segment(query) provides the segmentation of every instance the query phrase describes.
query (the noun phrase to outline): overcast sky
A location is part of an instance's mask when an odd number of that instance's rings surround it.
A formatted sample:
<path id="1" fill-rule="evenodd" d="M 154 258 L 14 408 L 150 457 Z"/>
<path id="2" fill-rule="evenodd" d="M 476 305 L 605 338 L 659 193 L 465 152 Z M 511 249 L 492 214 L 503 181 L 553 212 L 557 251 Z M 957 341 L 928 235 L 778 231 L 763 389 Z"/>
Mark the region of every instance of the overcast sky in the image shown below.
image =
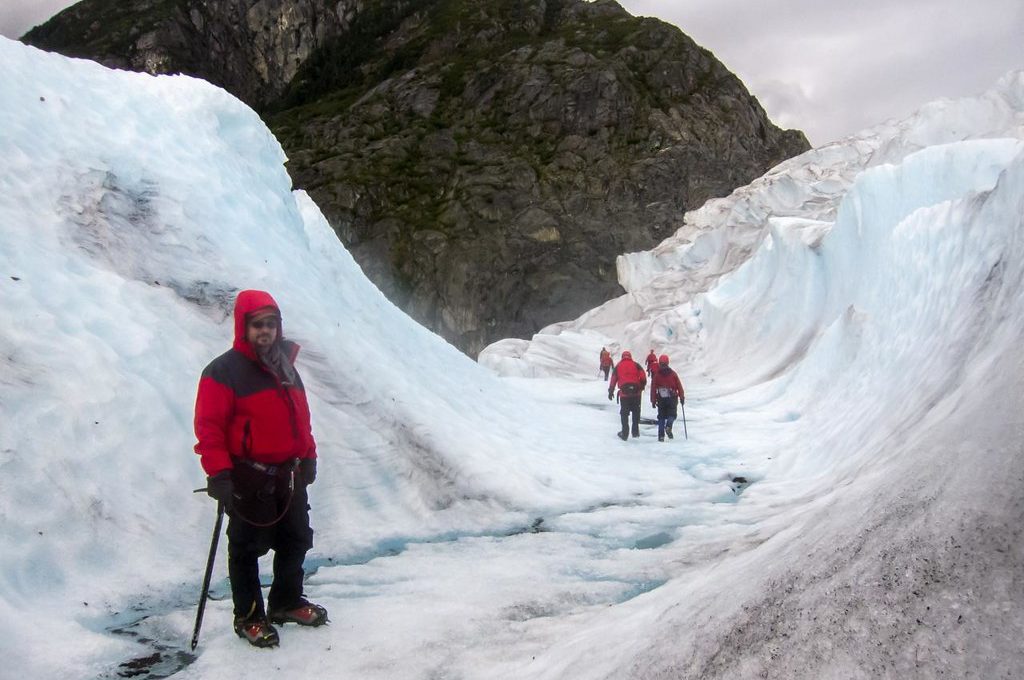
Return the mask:
<path id="1" fill-rule="evenodd" d="M 624 7 L 635 15 L 655 16 L 676 25 L 710 51 L 743 80 L 779 126 L 803 129 L 813 145 L 821 145 L 890 118 L 904 116 L 931 99 L 978 94 L 991 86 L 1003 74 L 1013 69 L 1024 69 L 1024 0 L 799 0 L 619 0 Z M 15 38 L 73 2 L 66 0 L 0 0 L 0 34 Z"/>

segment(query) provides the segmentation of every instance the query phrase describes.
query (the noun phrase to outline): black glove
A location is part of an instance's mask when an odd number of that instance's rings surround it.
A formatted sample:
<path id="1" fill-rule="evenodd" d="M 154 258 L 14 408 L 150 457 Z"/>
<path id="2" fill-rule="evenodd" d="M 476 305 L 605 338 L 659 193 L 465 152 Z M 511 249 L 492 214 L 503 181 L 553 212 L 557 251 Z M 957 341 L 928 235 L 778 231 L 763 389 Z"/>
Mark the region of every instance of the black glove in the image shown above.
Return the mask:
<path id="1" fill-rule="evenodd" d="M 301 459 L 299 465 L 301 478 L 306 486 L 313 484 L 316 478 L 317 463 L 315 458 L 307 458 Z"/>
<path id="2" fill-rule="evenodd" d="M 685 404 L 685 400 L 684 396 L 681 395 L 679 398 L 680 405 L 684 405 Z"/>
<path id="3" fill-rule="evenodd" d="M 613 391 L 609 391 L 608 394 L 608 399 L 609 401 L 613 400 Z"/>
<path id="4" fill-rule="evenodd" d="M 231 471 L 229 470 L 222 470 L 216 474 L 207 478 L 207 492 L 210 497 L 224 504 L 225 510 L 230 510 L 233 506 L 233 496 L 234 488 Z"/>

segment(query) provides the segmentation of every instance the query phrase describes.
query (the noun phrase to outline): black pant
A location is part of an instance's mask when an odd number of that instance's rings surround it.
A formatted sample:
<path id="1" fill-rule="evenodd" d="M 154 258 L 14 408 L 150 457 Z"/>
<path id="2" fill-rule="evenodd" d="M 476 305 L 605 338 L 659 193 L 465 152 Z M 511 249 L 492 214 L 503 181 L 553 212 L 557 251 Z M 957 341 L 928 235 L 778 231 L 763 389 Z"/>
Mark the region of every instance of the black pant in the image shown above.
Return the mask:
<path id="1" fill-rule="evenodd" d="M 312 546 L 313 531 L 310 526 L 307 491 L 297 472 L 293 492 L 289 492 L 287 476 L 266 475 L 240 463 L 235 466 L 233 477 L 238 491 L 242 496 L 230 514 L 227 531 L 228 541 L 228 573 L 231 585 L 235 616 L 266 615 L 260 584 L 258 559 L 273 549 L 275 553 L 273 563 L 273 579 L 267 602 L 270 609 L 288 609 L 298 605 L 303 596 L 303 564 L 306 553 Z M 279 521 L 269 526 L 255 526 L 273 522 L 279 516 Z"/>
<path id="2" fill-rule="evenodd" d="M 629 417 L 631 413 L 633 417 L 632 426 L 632 435 L 639 438 L 639 425 L 641 405 L 641 395 L 631 396 L 625 396 L 620 394 L 620 409 L 621 431 L 623 435 L 628 435 L 630 431 L 629 424 Z"/>
<path id="3" fill-rule="evenodd" d="M 677 411 L 678 397 L 673 396 L 671 397 L 659 397 L 657 400 L 657 407 L 658 413 L 657 417 L 658 423 L 658 432 L 659 438 L 663 438 L 666 429 L 671 432 L 673 423 L 677 417 Z"/>
<path id="4" fill-rule="evenodd" d="M 602 366 L 600 370 L 603 371 L 604 375 L 604 380 L 608 381 L 610 369 L 612 367 L 608 366 Z"/>

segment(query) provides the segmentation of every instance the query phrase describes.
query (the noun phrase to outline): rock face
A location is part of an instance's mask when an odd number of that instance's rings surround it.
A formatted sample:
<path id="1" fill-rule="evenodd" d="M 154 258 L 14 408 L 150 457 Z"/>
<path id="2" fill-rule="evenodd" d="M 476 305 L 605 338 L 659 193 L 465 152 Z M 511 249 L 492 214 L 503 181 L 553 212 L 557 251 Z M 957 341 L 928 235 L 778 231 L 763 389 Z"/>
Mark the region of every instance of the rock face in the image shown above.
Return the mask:
<path id="1" fill-rule="evenodd" d="M 571 318 L 621 293 L 615 277 L 615 256 L 624 252 L 649 248 L 674 232 L 685 211 L 747 183 L 777 163 L 810 147 L 801 132 L 778 130 L 739 80 L 712 56 L 676 28 L 657 20 L 634 18 L 612 0 L 344 0 L 335 4 L 310 0 L 133 0 L 120 3 L 85 0 L 24 36 L 26 42 L 118 66 L 157 72 L 188 72 L 221 85 L 260 110 L 286 150 L 295 186 L 308 190 L 369 277 L 400 307 L 471 355 L 498 338 L 529 335 L 549 323 Z"/>
<path id="2" fill-rule="evenodd" d="M 278 96 L 310 54 L 331 39 L 344 33 L 360 7 L 360 0 L 200 0 L 83 0 L 25 34 L 23 42 L 70 55 L 90 58 L 111 67 L 156 73 L 187 73 L 218 84 L 258 109 Z"/>

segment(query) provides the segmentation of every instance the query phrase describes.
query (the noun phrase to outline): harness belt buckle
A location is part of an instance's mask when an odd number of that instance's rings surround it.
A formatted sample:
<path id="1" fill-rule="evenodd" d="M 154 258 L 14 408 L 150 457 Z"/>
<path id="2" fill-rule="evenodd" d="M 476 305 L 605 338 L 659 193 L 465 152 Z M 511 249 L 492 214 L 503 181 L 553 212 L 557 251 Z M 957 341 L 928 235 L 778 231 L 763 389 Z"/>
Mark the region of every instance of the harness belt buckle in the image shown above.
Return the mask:
<path id="1" fill-rule="evenodd" d="M 251 467 L 257 470 L 266 474 L 271 475 L 276 474 L 277 466 L 264 464 L 257 461 L 246 460 L 245 462 Z"/>

